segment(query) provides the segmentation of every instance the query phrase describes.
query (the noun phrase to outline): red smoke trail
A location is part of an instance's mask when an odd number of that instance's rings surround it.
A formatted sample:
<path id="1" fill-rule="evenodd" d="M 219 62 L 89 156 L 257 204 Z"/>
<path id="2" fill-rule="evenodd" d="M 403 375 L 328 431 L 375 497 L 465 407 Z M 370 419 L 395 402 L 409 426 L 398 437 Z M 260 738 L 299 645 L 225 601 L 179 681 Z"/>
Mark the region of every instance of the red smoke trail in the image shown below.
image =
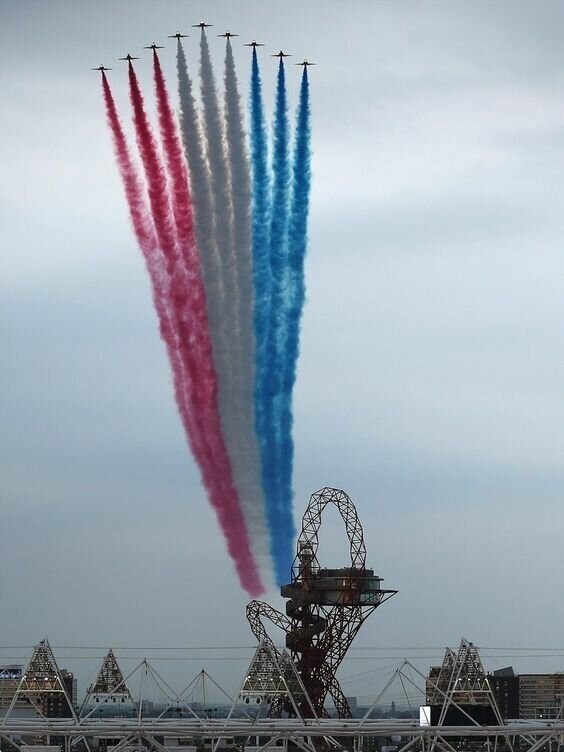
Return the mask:
<path id="1" fill-rule="evenodd" d="M 112 133 L 116 157 L 125 192 L 136 237 L 144 256 L 152 285 L 154 304 L 157 312 L 161 337 L 165 343 L 172 370 L 175 396 L 184 428 L 189 437 L 191 449 L 199 462 L 203 457 L 201 443 L 196 435 L 185 388 L 184 368 L 178 352 L 178 344 L 171 316 L 167 303 L 168 294 L 167 290 L 168 284 L 167 275 L 162 256 L 158 248 L 151 217 L 145 202 L 144 189 L 128 149 L 127 142 L 119 118 L 109 83 L 104 73 L 102 80 L 107 119 Z"/>
<path id="2" fill-rule="evenodd" d="M 199 252 L 196 243 L 192 203 L 189 188 L 187 171 L 184 154 L 169 99 L 161 66 L 155 50 L 153 54 L 154 72 L 154 79 L 161 136 L 171 192 L 172 210 L 176 232 L 177 250 L 182 257 L 185 274 L 178 280 L 177 293 L 183 295 L 182 285 L 184 285 L 184 296 L 191 325 L 192 354 L 197 358 L 197 367 L 195 375 L 199 385 L 199 396 L 203 404 L 216 408 L 217 402 L 217 378 L 214 367 L 211 342 L 207 317 L 205 292 L 201 274 Z"/>
<path id="3" fill-rule="evenodd" d="M 167 259 L 167 266 L 171 279 L 171 301 L 174 307 L 180 352 L 192 385 L 192 408 L 207 444 L 206 458 L 200 465 L 204 482 L 211 502 L 215 509 L 226 539 L 229 551 L 235 562 L 241 583 L 252 596 L 264 592 L 250 549 L 248 536 L 237 493 L 234 488 L 231 468 L 222 435 L 217 402 L 217 381 L 212 357 L 206 311 L 206 305 L 192 223 L 192 209 L 188 188 L 186 168 L 164 82 L 157 59 L 155 71 L 161 130 L 173 190 L 172 206 L 175 223 L 171 219 L 168 184 L 144 108 L 143 100 L 133 66 L 129 65 L 130 93 L 138 142 L 147 177 L 150 201 L 157 237 Z"/>
<path id="4" fill-rule="evenodd" d="M 154 50 L 153 55 L 155 90 L 156 94 L 160 129 L 168 171 L 170 177 L 172 190 L 172 205 L 179 246 L 191 275 L 194 280 L 200 279 L 200 268 L 198 250 L 196 245 L 191 196 L 189 191 L 187 171 L 184 154 L 172 108 L 170 104 L 163 73 L 157 53 Z M 203 296 L 203 287 L 200 280 L 200 287 Z"/>

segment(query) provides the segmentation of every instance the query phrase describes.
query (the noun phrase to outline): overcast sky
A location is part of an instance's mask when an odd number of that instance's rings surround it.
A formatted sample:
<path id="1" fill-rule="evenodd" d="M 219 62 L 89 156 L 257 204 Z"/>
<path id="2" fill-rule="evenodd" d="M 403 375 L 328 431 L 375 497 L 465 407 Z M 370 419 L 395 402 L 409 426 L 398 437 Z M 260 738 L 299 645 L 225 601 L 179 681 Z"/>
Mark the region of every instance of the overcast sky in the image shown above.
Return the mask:
<path id="1" fill-rule="evenodd" d="M 107 130 L 95 65 L 108 64 L 122 116 L 129 122 L 125 71 L 116 59 L 206 18 L 219 76 L 224 43 L 213 36 L 227 29 L 242 34 L 234 46 L 240 79 L 246 91 L 250 59 L 243 41 L 265 41 L 262 63 L 268 106 L 272 111 L 274 62 L 267 54 L 281 48 L 319 63 L 312 71 L 314 171 L 306 305 L 296 398 L 296 516 L 298 523 L 312 491 L 327 484 L 345 488 L 356 502 L 365 531 L 369 563 L 399 594 L 369 619 L 357 645 L 396 647 L 382 660 L 350 660 L 342 675 L 383 667 L 370 681 L 349 681 L 346 694 L 370 695 L 395 656 L 415 653 L 412 647 L 456 645 L 462 635 L 489 649 L 488 668 L 511 663 L 520 670 L 564 670 L 564 335 L 564 47 L 564 4 L 545 1 L 257 2 L 2 0 L 1 11 L 0 230 L 2 273 L 0 645 L 31 646 L 47 633 L 53 645 L 145 647 L 163 646 L 252 645 L 241 592 L 183 437 L 141 257 L 134 241 Z M 180 654 L 192 660 L 156 664 L 178 687 L 203 665 L 234 690 L 249 658 L 224 662 L 217 651 Z M 328 512 L 319 549 L 322 565 L 346 565 L 347 545 L 337 516 Z M 560 655 L 541 660 L 514 657 L 516 647 L 560 647 Z M 85 684 L 97 661 L 61 659 Z M 150 56 L 145 53 L 136 70 L 150 96 Z M 174 87 L 174 46 L 169 43 L 161 56 Z M 289 67 L 291 104 L 296 103 L 300 70 Z M 197 37 L 186 39 L 190 65 L 197 64 Z M 419 662 L 424 669 L 441 655 L 437 648 Z M 26 652 L 2 648 L 0 661 Z"/>

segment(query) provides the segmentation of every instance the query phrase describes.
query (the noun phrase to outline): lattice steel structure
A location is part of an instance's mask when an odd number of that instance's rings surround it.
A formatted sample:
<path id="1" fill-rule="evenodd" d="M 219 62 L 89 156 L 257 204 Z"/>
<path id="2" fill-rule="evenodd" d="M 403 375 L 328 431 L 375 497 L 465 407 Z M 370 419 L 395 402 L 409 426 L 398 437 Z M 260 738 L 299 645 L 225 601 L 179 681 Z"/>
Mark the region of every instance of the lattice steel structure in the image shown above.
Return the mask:
<path id="1" fill-rule="evenodd" d="M 282 709 L 286 707 L 293 709 L 293 715 L 298 715 L 300 706 L 307 701 L 304 688 L 291 657 L 287 651 L 278 651 L 268 639 L 259 644 L 248 670 L 240 690 L 239 698 L 247 703 L 252 700 Z"/>
<path id="2" fill-rule="evenodd" d="M 204 678 L 204 670 L 178 695 L 165 679 L 144 659 L 124 679 L 132 686 L 139 686 L 139 695 L 133 694 L 139 711 L 131 718 L 90 715 L 55 718 L 22 716 L 9 712 L 0 717 L 0 738 L 6 749 L 15 752 L 29 752 L 29 744 L 41 739 L 59 744 L 67 752 L 80 752 L 86 747 L 87 752 L 101 739 L 115 739 L 114 752 L 126 752 L 133 749 L 142 752 L 170 752 L 189 742 L 191 747 L 204 743 L 206 752 L 218 752 L 238 740 L 259 739 L 258 746 L 250 747 L 256 752 L 269 752 L 273 749 L 286 752 L 298 749 L 302 752 L 361 752 L 388 744 L 390 737 L 394 737 L 398 752 L 451 752 L 462 749 L 483 752 L 510 752 L 511 746 L 520 752 L 564 752 L 564 723 L 561 716 L 548 720 L 515 720 L 502 724 L 484 725 L 469 717 L 456 725 L 431 725 L 417 723 L 414 719 L 375 719 L 370 715 L 393 682 L 399 679 L 403 689 L 410 686 L 422 691 L 416 682 L 427 677 L 406 660 L 399 667 L 362 718 L 346 719 L 292 717 L 276 719 L 246 714 L 221 718 L 208 717 L 205 711 L 197 714 L 183 698 L 196 683 Z M 151 676 L 157 681 L 169 703 L 156 718 L 149 707 L 144 715 L 145 700 L 150 698 L 151 683 L 132 681 L 140 675 L 146 679 Z M 253 687 L 260 692 L 270 687 L 262 682 L 264 677 L 257 677 L 260 681 Z M 168 709 L 177 709 L 180 705 L 187 711 L 184 715 L 168 714 Z M 270 686 L 275 693 L 283 688 Z M 451 696 L 450 705 L 457 706 Z M 229 740 L 229 745 L 219 744 Z"/>
<path id="3" fill-rule="evenodd" d="M 181 701 L 187 712 L 180 716 L 168 714 L 166 709 L 156 717 L 144 715 L 147 683 L 141 682 L 137 704 L 140 711 L 132 718 L 103 717 L 90 714 L 83 717 L 59 718 L 7 716 L 0 717 L 0 738 L 12 752 L 29 752 L 29 740 L 49 738 L 64 747 L 65 752 L 81 752 L 85 746 L 88 751 L 102 739 L 114 739 L 114 752 L 137 750 L 141 752 L 170 752 L 199 745 L 208 752 L 217 752 L 232 745 L 235 740 L 246 746 L 249 740 L 260 740 L 250 748 L 256 752 L 290 752 L 297 749 L 303 752 L 361 752 L 368 749 L 379 749 L 394 737 L 398 752 L 453 752 L 460 749 L 469 752 L 511 752 L 512 748 L 521 752 L 562 752 L 564 748 L 564 724 L 562 719 L 513 721 L 503 724 L 484 725 L 469 717 L 456 725 L 431 725 L 417 723 L 414 719 L 374 719 L 371 714 L 395 679 L 404 687 L 411 686 L 421 691 L 416 682 L 426 678 L 414 665 L 404 661 L 362 718 L 342 719 L 296 717 L 275 719 L 246 714 L 224 718 L 214 718 L 194 711 L 181 699 L 198 677 L 178 696 L 147 661 L 143 661 L 126 678 L 127 682 L 140 672 L 142 676 L 153 675 L 167 692 L 168 708 L 177 708 Z M 286 689 L 284 682 L 271 685 L 268 673 L 264 676 L 253 675 L 249 690 L 258 692 L 271 691 L 273 696 Z M 276 658 L 270 668 L 280 667 Z M 266 657 L 263 668 L 271 658 Z M 451 697 L 450 705 L 457 706 Z"/>
<path id="4" fill-rule="evenodd" d="M 120 749 L 129 744 L 164 752 L 171 746 L 176 747 L 179 738 L 208 739 L 207 749 L 214 749 L 219 739 L 258 736 L 263 740 L 259 748 L 254 747 L 255 752 L 272 749 L 276 740 L 291 742 L 305 752 L 319 752 L 319 745 L 314 744 L 314 740 L 327 740 L 324 749 L 331 748 L 336 752 L 346 749 L 360 752 L 363 748 L 362 741 L 377 738 L 384 744 L 393 736 L 402 739 L 397 744 L 397 752 L 453 752 L 453 740 L 469 736 L 485 750 L 497 750 L 508 736 L 519 741 L 519 752 L 561 752 L 564 747 L 564 725 L 563 721 L 512 722 L 503 726 L 482 726 L 471 724 L 456 727 L 440 726 L 422 726 L 410 720 L 392 719 L 270 719 L 260 718 L 204 719 L 191 717 L 179 719 L 74 719 L 12 718 L 5 722 L 0 719 L 0 736 L 14 752 L 29 752 L 29 747 L 23 751 L 21 739 L 52 734 L 67 740 L 65 747 L 70 750 L 74 749 L 76 738 L 110 738 L 120 740 Z M 353 743 L 342 744 L 345 739 Z"/>
<path id="5" fill-rule="evenodd" d="M 91 695 L 105 695 L 116 692 L 119 687 L 119 693 L 127 696 L 132 703 L 131 695 L 128 688 L 124 681 L 124 677 L 111 648 L 106 655 L 99 673 L 98 674 L 95 681 L 88 690 Z"/>
<path id="6" fill-rule="evenodd" d="M 503 721 L 483 666 L 479 652 L 475 645 L 463 638 L 457 653 L 448 647 L 445 652 L 445 656 L 438 677 L 428 681 L 427 694 L 427 701 L 429 705 L 441 705 L 440 723 L 443 723 L 450 703 L 454 702 L 459 705 L 482 706 L 490 706 L 497 722 L 501 725 Z"/>
<path id="7" fill-rule="evenodd" d="M 265 603 L 254 601 L 247 606 L 247 616 L 253 633 L 259 641 L 269 639 L 262 621 L 263 616 L 286 632 L 286 646 L 290 651 L 310 702 L 302 702 L 298 711 L 303 718 L 326 715 L 325 704 L 328 695 L 332 698 L 340 718 L 351 717 L 350 708 L 336 677 L 336 672 L 363 623 L 376 608 L 395 594 L 396 590 L 386 590 L 381 587 L 382 579 L 366 568 L 366 551 L 362 529 L 354 504 L 343 490 L 326 487 L 312 495 L 302 521 L 302 528 L 297 545 L 297 554 L 292 567 L 291 582 L 281 588 L 281 595 L 287 599 L 286 616 Z M 322 514 L 328 504 L 334 505 L 341 515 L 350 544 L 350 566 L 337 569 L 320 568 L 317 555 Z M 270 715 L 281 712 L 280 705 L 273 704 Z"/>
<path id="8" fill-rule="evenodd" d="M 87 691 L 81 710 L 81 715 L 90 704 L 109 703 L 107 702 L 134 705 L 131 694 L 112 649 L 109 650 L 104 659 L 98 675 Z"/>
<path id="9" fill-rule="evenodd" d="M 47 638 L 43 638 L 35 647 L 31 658 L 20 680 L 5 717 L 9 717 L 17 703 L 22 701 L 33 707 L 39 715 L 48 716 L 76 717 L 71 697 L 68 693 Z"/>
<path id="10" fill-rule="evenodd" d="M 37 695 L 41 695 L 47 692 L 65 693 L 65 690 L 52 652 L 46 637 L 34 649 L 33 654 L 22 678 L 18 688 L 18 692 L 27 696 Z"/>

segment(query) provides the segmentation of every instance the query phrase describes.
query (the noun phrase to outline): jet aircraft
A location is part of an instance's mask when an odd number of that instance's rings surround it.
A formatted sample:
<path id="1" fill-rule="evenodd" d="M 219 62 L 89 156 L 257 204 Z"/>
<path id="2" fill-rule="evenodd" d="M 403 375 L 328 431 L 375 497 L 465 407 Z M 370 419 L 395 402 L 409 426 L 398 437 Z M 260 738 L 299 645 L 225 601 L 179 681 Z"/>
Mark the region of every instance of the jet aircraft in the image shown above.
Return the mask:
<path id="1" fill-rule="evenodd" d="M 270 56 L 274 57 L 278 57 L 281 60 L 286 57 L 292 56 L 290 55 L 285 53 L 281 50 L 277 53 Z"/>
<path id="2" fill-rule="evenodd" d="M 245 46 L 256 48 L 257 47 L 264 46 L 264 44 L 263 43 L 259 43 L 253 40 L 251 43 L 246 43 Z"/>
<path id="3" fill-rule="evenodd" d="M 200 28 L 202 29 L 213 26 L 212 24 L 208 24 L 203 21 L 200 22 L 200 23 L 192 25 L 193 28 Z"/>
<path id="4" fill-rule="evenodd" d="M 138 60 L 140 58 L 132 56 L 128 53 L 125 57 L 119 58 L 120 61 L 126 61 L 130 62 L 134 60 Z"/>
<path id="5" fill-rule="evenodd" d="M 183 34 L 179 32 L 177 32 L 177 33 L 173 35 L 169 35 L 168 38 L 175 38 L 178 40 L 182 39 L 180 38 L 185 38 L 189 36 L 190 35 Z"/>
<path id="6" fill-rule="evenodd" d="M 223 34 L 219 34 L 216 36 L 220 37 L 224 37 L 228 39 L 232 37 L 240 36 L 238 34 L 230 33 L 232 32 L 228 31 Z"/>
<path id="7" fill-rule="evenodd" d="M 99 66 L 90 70 L 98 71 L 102 72 L 112 70 L 111 68 L 106 67 L 102 65 Z"/>
<path id="8" fill-rule="evenodd" d="M 304 59 L 304 61 L 300 63 L 296 63 L 296 65 L 305 67 L 306 68 L 309 66 L 316 65 L 316 63 L 310 62 L 308 60 Z"/>
<path id="9" fill-rule="evenodd" d="M 145 45 L 144 49 L 151 49 L 154 51 L 156 51 L 158 49 L 163 49 L 163 47 L 155 44 L 155 43 L 150 44 L 152 45 L 146 46 Z"/>

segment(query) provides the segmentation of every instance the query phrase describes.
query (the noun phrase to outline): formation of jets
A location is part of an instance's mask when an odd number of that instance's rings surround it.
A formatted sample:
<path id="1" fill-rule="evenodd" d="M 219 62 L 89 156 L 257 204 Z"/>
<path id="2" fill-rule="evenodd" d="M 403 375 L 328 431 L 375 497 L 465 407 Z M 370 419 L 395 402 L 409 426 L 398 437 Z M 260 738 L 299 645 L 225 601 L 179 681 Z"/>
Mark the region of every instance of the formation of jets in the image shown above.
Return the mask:
<path id="1" fill-rule="evenodd" d="M 193 24 L 193 28 L 199 28 L 203 30 L 213 25 L 202 21 L 199 23 Z M 189 36 L 176 31 L 176 33 L 168 36 L 168 38 L 180 40 Z M 270 56 L 278 58 L 281 62 L 285 57 L 291 57 L 291 55 L 281 51 Z M 244 46 L 251 47 L 255 50 L 265 45 L 254 40 Z M 125 57 L 119 58 L 120 61 L 126 61 L 130 63 L 134 60 L 140 59 L 128 53 Z M 227 31 L 225 33 L 216 35 L 228 39 L 239 36 L 240 35 Z M 163 49 L 162 46 L 153 43 L 143 48 L 150 49 L 154 52 L 159 49 Z M 305 59 L 300 63 L 295 64 L 301 66 L 305 69 L 310 66 L 315 64 Z M 112 69 L 101 65 L 91 70 L 102 72 L 112 70 Z"/>

